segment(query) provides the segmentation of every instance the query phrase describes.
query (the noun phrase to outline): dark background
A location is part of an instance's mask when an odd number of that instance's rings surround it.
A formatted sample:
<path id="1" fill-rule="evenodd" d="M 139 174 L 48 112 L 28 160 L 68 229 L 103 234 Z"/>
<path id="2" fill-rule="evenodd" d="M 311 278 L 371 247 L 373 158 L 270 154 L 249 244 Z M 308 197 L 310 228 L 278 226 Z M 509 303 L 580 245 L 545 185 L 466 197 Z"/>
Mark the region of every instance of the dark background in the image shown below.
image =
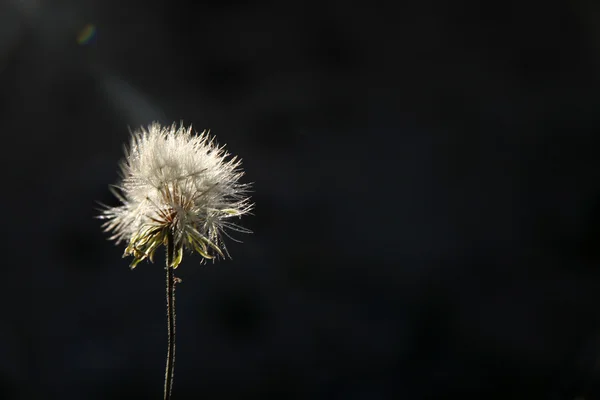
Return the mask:
<path id="1" fill-rule="evenodd" d="M 117 181 L 117 165 L 131 129 L 154 121 L 191 123 L 198 131 L 208 127 L 229 150 L 244 159 L 246 182 L 254 182 L 255 213 L 241 222 L 255 232 L 228 246 L 234 259 L 201 266 L 196 256 L 185 256 L 180 272 L 174 399 L 436 399 L 457 396 L 485 399 L 571 399 L 587 393 L 586 399 L 600 399 L 600 334 L 600 6 L 591 0 L 553 2 L 397 2 L 356 1 L 248 2 L 2 0 L 0 4 L 0 118 L 2 174 L 2 254 L 0 340 L 0 399 L 162 399 L 166 332 L 163 259 L 131 269 L 95 219 L 97 201 L 115 205 L 107 186 Z M 81 44 L 75 38 L 88 23 L 98 29 L 91 41 Z"/>

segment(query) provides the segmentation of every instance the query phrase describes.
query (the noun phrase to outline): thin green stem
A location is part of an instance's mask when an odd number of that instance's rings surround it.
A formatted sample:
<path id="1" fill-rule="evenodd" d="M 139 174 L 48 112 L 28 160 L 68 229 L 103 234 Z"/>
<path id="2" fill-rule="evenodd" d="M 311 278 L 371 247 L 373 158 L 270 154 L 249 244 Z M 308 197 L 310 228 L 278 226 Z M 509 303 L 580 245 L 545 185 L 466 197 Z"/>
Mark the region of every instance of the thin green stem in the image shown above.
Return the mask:
<path id="1" fill-rule="evenodd" d="M 168 347 L 166 364 L 164 394 L 164 400 L 170 400 L 172 391 L 174 371 L 175 355 L 175 282 L 174 269 L 172 265 L 174 257 L 174 246 L 173 236 L 170 231 L 167 236 L 166 274 L 166 286 L 167 308 L 168 330 Z"/>

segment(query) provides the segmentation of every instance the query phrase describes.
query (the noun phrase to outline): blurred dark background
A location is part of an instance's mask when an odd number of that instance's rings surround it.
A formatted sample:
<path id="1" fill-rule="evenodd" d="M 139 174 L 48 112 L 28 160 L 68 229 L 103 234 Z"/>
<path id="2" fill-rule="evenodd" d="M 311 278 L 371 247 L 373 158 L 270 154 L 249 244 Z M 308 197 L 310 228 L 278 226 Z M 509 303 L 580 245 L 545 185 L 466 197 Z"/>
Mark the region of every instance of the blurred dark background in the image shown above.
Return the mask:
<path id="1" fill-rule="evenodd" d="M 2 258 L 0 340 L 0 399 L 162 399 L 166 329 L 163 258 L 132 271 L 95 219 L 97 201 L 116 205 L 107 187 L 117 181 L 117 166 L 131 129 L 157 121 L 190 123 L 198 130 L 208 128 L 245 162 L 246 182 L 254 182 L 255 215 L 241 221 L 255 234 L 242 236 L 243 244 L 229 242 L 233 260 L 200 266 L 197 257 L 187 255 L 178 271 L 183 283 L 177 287 L 178 333 L 174 399 L 436 399 L 457 396 L 485 399 L 600 399 L 600 162 L 600 5 L 591 0 L 553 2 L 329 1 L 276 2 L 103 0 L 99 1 L 1 0 L 0 5 L 0 131 L 2 135 Z"/>

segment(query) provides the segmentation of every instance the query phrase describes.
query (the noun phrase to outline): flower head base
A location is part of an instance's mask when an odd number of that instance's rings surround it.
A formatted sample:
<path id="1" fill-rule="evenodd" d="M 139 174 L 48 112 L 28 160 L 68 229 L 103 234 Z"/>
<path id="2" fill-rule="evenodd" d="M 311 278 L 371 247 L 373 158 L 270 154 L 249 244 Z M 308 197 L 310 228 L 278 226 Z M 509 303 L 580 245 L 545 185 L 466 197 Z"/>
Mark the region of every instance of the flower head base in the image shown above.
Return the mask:
<path id="1" fill-rule="evenodd" d="M 231 222 L 230 219 L 248 213 L 253 206 L 246 194 L 250 185 L 237 182 L 244 172 L 240 169 L 241 161 L 235 157 L 228 159 L 229 154 L 215 143 L 206 130 L 199 135 L 193 135 L 191 127 L 162 127 L 156 122 L 133 133 L 130 146 L 121 165 L 121 181 L 112 191 L 122 204 L 114 207 L 105 207 L 100 217 L 107 220 L 103 225 L 105 230 L 114 234 L 109 238 L 117 242 L 128 241 L 124 256 L 134 256 L 131 268 L 147 258 L 151 261 L 157 248 L 172 241 L 174 252 L 172 265 L 175 269 L 181 262 L 184 249 L 195 251 L 205 259 L 212 259 L 229 255 L 221 236 L 229 229 L 247 233 L 249 231 Z"/>

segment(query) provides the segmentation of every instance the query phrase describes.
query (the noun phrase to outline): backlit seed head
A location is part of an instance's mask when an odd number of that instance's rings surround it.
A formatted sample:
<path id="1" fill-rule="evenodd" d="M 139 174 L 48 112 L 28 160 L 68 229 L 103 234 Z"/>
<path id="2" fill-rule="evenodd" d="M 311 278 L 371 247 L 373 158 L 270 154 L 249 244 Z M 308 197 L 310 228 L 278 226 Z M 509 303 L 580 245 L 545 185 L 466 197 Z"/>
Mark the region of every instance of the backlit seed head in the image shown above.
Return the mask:
<path id="1" fill-rule="evenodd" d="M 207 130 L 198 135 L 192 133 L 192 128 L 178 127 L 174 124 L 169 127 L 162 127 L 157 123 L 152 123 L 147 129 L 142 128 L 132 133 L 131 143 L 121 164 L 121 181 L 111 188 L 121 204 L 113 207 L 104 206 L 99 217 L 106 220 L 103 224 L 105 231 L 112 233 L 111 240 L 128 243 L 123 256 L 133 256 L 132 269 L 147 257 L 151 262 L 156 249 L 172 238 L 174 247 L 172 266 L 176 268 L 182 260 L 184 248 L 197 252 L 206 260 L 228 255 L 222 235 L 228 236 L 227 229 L 248 233 L 249 231 L 231 222 L 232 218 L 241 216 L 251 211 L 253 205 L 247 196 L 249 185 L 238 182 L 244 174 L 240 167 L 242 161 L 228 154 L 222 146 L 218 146 Z"/>

